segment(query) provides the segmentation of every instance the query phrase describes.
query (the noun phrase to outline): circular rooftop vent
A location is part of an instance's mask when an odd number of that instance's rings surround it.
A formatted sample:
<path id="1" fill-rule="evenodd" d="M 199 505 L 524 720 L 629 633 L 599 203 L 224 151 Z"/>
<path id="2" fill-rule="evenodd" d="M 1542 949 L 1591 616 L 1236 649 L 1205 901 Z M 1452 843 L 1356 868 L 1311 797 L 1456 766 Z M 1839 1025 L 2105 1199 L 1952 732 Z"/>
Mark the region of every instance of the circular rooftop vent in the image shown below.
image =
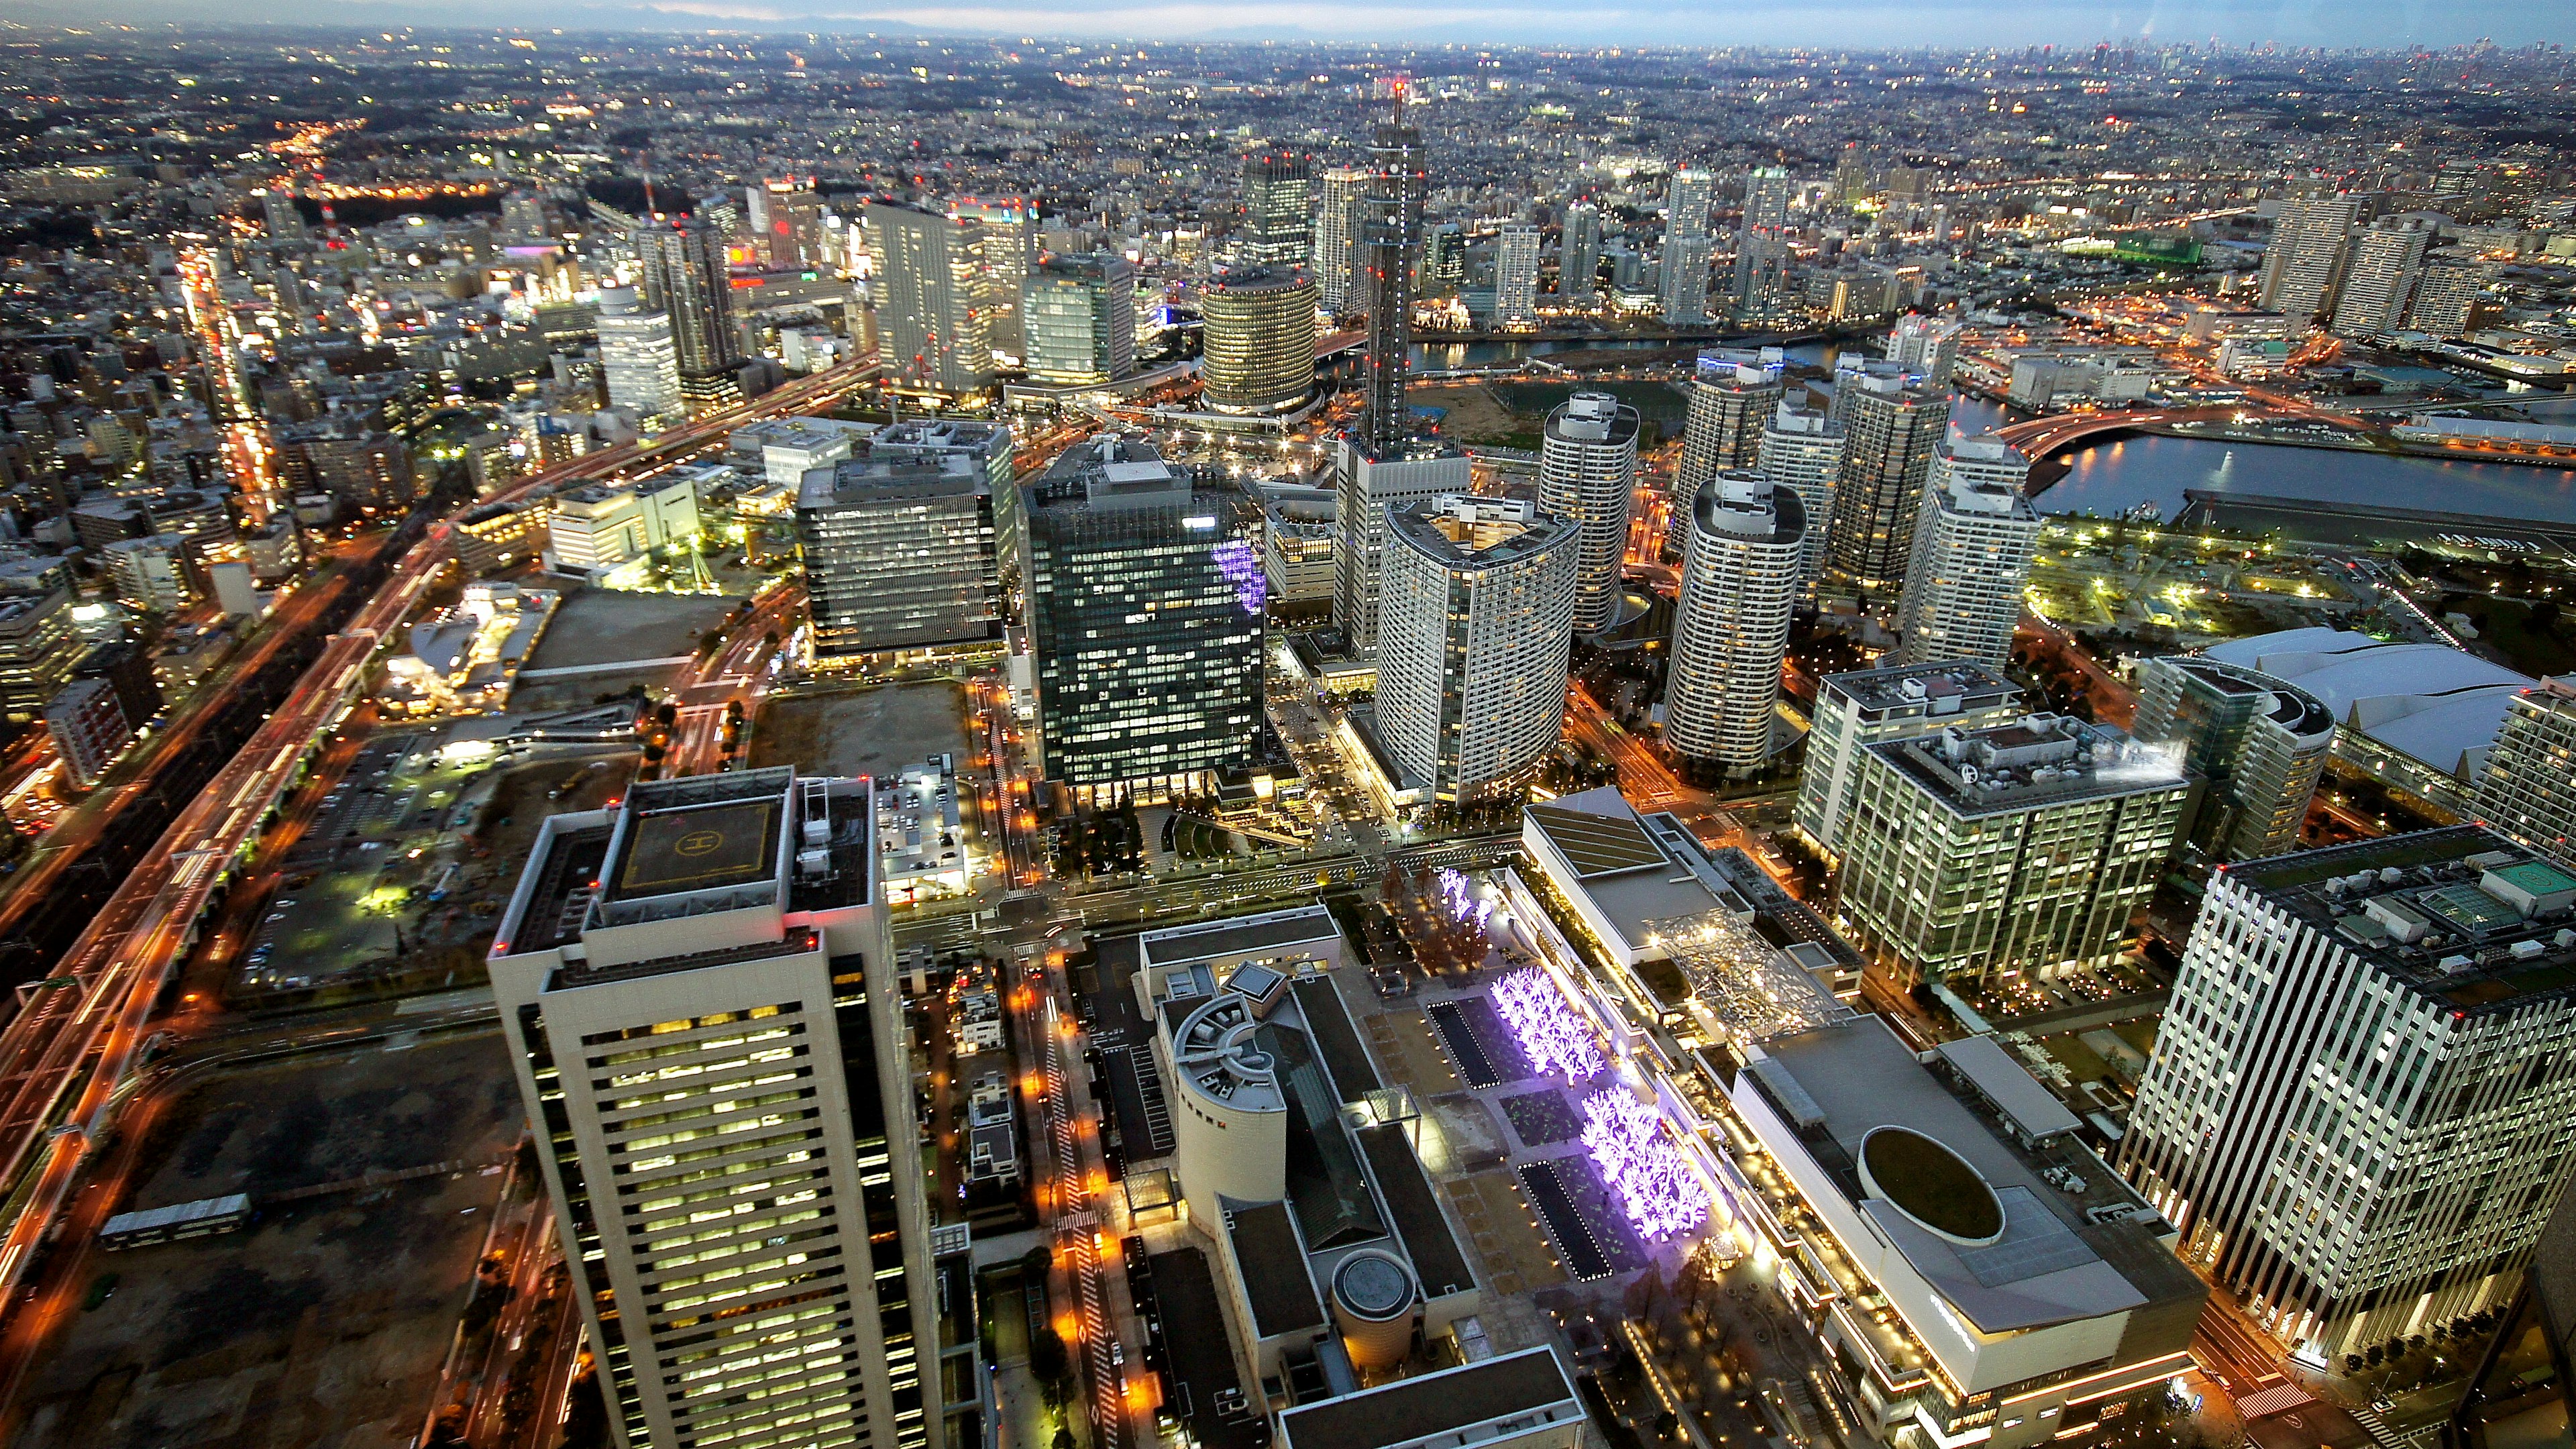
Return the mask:
<path id="1" fill-rule="evenodd" d="M 1927 1230 L 1953 1243 L 1972 1246 L 1995 1242 L 2005 1231 L 2005 1214 L 1995 1193 L 1973 1166 L 1948 1146 L 1922 1133 L 1900 1126 L 1882 1126 L 1865 1135 L 1859 1155 L 1859 1171 L 1865 1189 Z"/>
<path id="2" fill-rule="evenodd" d="M 1337 1303 L 1350 1314 L 1371 1321 L 1384 1321 L 1410 1312 L 1414 1291 L 1410 1273 L 1391 1256 L 1380 1252 L 1359 1252 L 1347 1258 L 1340 1264 L 1333 1275 L 1332 1294 Z"/>

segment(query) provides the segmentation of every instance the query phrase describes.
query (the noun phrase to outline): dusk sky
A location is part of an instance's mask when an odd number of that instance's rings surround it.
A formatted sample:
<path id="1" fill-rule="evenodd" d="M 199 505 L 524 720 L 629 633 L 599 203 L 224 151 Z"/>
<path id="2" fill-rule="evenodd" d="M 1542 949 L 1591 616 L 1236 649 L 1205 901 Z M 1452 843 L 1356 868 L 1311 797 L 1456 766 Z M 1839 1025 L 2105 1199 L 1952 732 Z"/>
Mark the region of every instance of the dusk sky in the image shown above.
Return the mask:
<path id="1" fill-rule="evenodd" d="M 571 28 L 864 29 L 870 21 L 954 33 L 1152 38 L 1263 38 L 1432 43 L 1564 43 L 1883 47 L 1898 46 L 2086 45 L 2105 39 L 2376 47 L 2447 46 L 2488 38 L 2506 46 L 2576 37 L 2576 0 L 2541 0 L 2509 5 L 2482 0 L 2151 0 L 2151 4 L 2082 0 L 1800 0 L 1784 4 L 1674 6 L 1619 0 L 1543 4 L 1530 0 L 1423 0 L 1396 7 L 1351 0 L 1230 0 L 1222 4 L 1142 0 L 671 0 L 606 4 L 477 0 L 431 6 L 396 0 L 282 0 L 259 11 L 261 18 L 310 23 L 556 25 Z M 240 20 L 248 18 L 238 5 L 201 0 L 113 0 L 81 9 L 81 18 Z M 57 8 L 10 4 L 0 10 L 56 19 Z"/>

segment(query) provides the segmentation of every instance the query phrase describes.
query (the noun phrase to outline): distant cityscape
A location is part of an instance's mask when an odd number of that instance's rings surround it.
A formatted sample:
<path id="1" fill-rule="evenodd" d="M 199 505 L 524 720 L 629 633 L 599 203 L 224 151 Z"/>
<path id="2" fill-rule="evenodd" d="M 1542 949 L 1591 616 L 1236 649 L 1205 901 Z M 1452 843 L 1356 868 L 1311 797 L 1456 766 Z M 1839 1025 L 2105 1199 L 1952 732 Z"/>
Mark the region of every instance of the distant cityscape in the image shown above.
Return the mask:
<path id="1" fill-rule="evenodd" d="M 0 58 L 0 946 L 0 1440 L 12 1445 L 752 1449 L 2576 1449 L 2576 617 L 2576 64 L 2558 43 L 2335 51 L 2120 35 L 2078 48 L 1753 50 L 266 26 L 14 23 Z"/>

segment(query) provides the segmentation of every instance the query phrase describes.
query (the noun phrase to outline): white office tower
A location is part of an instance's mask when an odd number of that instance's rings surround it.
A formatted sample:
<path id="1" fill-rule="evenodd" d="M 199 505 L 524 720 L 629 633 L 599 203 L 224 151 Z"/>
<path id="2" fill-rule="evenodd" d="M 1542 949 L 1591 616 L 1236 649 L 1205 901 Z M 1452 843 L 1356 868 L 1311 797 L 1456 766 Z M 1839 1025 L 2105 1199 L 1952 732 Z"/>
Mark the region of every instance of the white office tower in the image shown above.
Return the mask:
<path id="1" fill-rule="evenodd" d="M 2329 329 L 2339 336 L 2362 336 L 2400 327 L 2422 275 L 2427 248 L 2434 236 L 2433 227 L 2421 221 L 2392 219 L 2378 224 L 2354 237 Z"/>
<path id="2" fill-rule="evenodd" d="M 1376 650 L 1380 612 L 1380 586 L 1389 510 L 1451 494 L 1472 494 L 1471 459 L 1431 439 L 1414 440 L 1401 455 L 1379 460 L 1352 438 L 1344 437 L 1336 455 L 1335 571 L 1334 625 L 1342 631 L 1354 658 Z"/>
<path id="3" fill-rule="evenodd" d="M 1340 167 L 1326 170 L 1321 176 L 1321 193 L 1314 224 L 1313 264 L 1321 308 L 1336 316 L 1365 306 L 1364 290 L 1354 288 L 1366 198 L 1375 173 L 1363 168 Z"/>
<path id="4" fill-rule="evenodd" d="M 2576 674 L 2548 680 L 2521 692 L 2509 704 L 2495 743 L 2489 750 L 2476 787 L 2476 809 L 2488 825 L 2572 868 L 2576 868 Z"/>
<path id="5" fill-rule="evenodd" d="M 1682 453 L 1674 474 L 1662 541 L 1665 552 L 1676 559 L 1682 555 L 1690 535 L 1693 503 L 1710 480 L 1723 471 L 1755 469 L 1759 464 L 1764 428 L 1784 395 L 1781 369 L 1774 365 L 1741 363 L 1704 355 L 1699 361 L 1685 419 Z"/>
<path id="6" fill-rule="evenodd" d="M 1616 621 L 1620 608 L 1622 576 L 1636 470 L 1636 443 L 1640 420 L 1638 412 L 1608 393 L 1578 392 L 1546 418 L 1541 459 L 1540 503 L 1551 514 L 1575 522 L 1582 534 L 1575 609 L 1575 628 L 1590 633 Z"/>
<path id="7" fill-rule="evenodd" d="M 1568 207 L 1564 215 L 1557 295 L 1576 306 L 1590 306 L 1597 290 L 1599 268 L 1602 255 L 1602 223 L 1599 208 L 1589 202 L 1576 202 Z"/>
<path id="8" fill-rule="evenodd" d="M 1543 759 L 1559 739 L 1564 717 L 1580 535 L 1575 523 L 1550 516 L 1528 501 L 1446 496 L 1397 508 L 1390 514 L 1375 702 L 1382 741 L 1404 771 L 1445 801 L 1461 799 L 1487 783 L 1515 779 Z"/>
<path id="9" fill-rule="evenodd" d="M 1823 565 L 1837 477 L 1841 467 L 1844 437 L 1841 427 L 1820 410 L 1781 401 L 1764 429 L 1759 448 L 1760 472 L 1776 485 L 1787 488 L 1799 495 L 1808 524 L 1800 573 L 1801 598 L 1812 600 Z"/>
<path id="10" fill-rule="evenodd" d="M 2324 310 L 2335 286 L 2345 250 L 2345 239 L 2358 213 L 2359 199 L 2348 195 L 2284 201 L 2261 271 L 2260 303 L 2264 309 L 2285 314 L 2293 328 L 2303 330 Z"/>
<path id="11" fill-rule="evenodd" d="M 1540 229 L 1532 222 L 1505 223 L 1499 238 L 1496 272 L 1495 320 L 1504 325 L 1527 324 L 1537 321 L 1536 296 L 1540 257 Z"/>
<path id="12" fill-rule="evenodd" d="M 1706 171 L 1683 167 L 1672 174 L 1666 197 L 1665 234 L 1660 276 L 1663 319 L 1674 326 L 1698 324 L 1708 321 L 1708 275 L 1713 252 L 1710 223 L 1714 176 Z"/>
<path id="13" fill-rule="evenodd" d="M 1718 762 L 1733 773 L 1750 773 L 1766 763 L 1809 524 L 1799 495 L 1752 472 L 1731 471 L 1719 474 L 1696 500 L 1683 560 L 1665 703 L 1664 741 L 1682 756 Z"/>
<path id="14" fill-rule="evenodd" d="M 676 346 L 668 314 L 640 308 L 638 293 L 632 288 L 602 288 L 598 297 L 598 324 L 602 370 L 610 406 L 633 409 L 647 430 L 656 430 L 684 418 Z"/>
<path id="15" fill-rule="evenodd" d="M 1902 643 L 1895 662 L 1909 664 L 1965 659 L 2001 668 L 2008 658 L 2042 521 L 2023 491 L 2031 461 L 2018 450 L 1996 438 L 1963 439 L 1951 437 L 1939 447 L 1912 535 L 1910 558 L 1896 617 Z"/>
<path id="16" fill-rule="evenodd" d="M 999 355 L 1015 359 L 1023 355 L 1024 338 L 1019 309 L 1027 279 L 1040 254 L 1037 205 L 1020 197 L 968 198 L 958 200 L 951 206 L 951 218 L 976 229 L 980 243 L 980 297 L 988 343 Z"/>
<path id="17" fill-rule="evenodd" d="M 885 372 L 898 389 L 952 395 L 981 390 L 990 384 L 994 371 L 984 254 L 985 237 L 981 224 L 887 202 L 872 202 L 865 211 L 876 271 L 874 282 L 881 354 Z"/>
<path id="18" fill-rule="evenodd" d="M 1947 387 L 1964 328 L 1958 321 L 1910 312 L 1895 322 L 1886 344 L 1886 358 L 1921 377 L 1925 387 L 1940 388 Z"/>
<path id="19" fill-rule="evenodd" d="M 923 1369 L 941 1347 L 907 1050 L 878 868 L 872 790 L 867 779 L 801 778 L 786 767 L 635 783 L 620 807 L 547 818 L 496 933 L 489 972 L 606 1398 L 625 1449 L 708 1447 L 925 1449 L 941 1416 L 939 1383 Z"/>
<path id="20" fill-rule="evenodd" d="M 2568 1136 L 2576 1115 L 2575 878 L 2492 832 L 2456 826 L 2235 865 L 2212 874 L 2121 1145 L 2119 1167 L 2184 1234 L 2176 1249 L 2236 1294 L 2253 1322 L 2316 1363 L 2439 1329 L 2514 1298 L 2533 1247 L 2576 1167 Z"/>

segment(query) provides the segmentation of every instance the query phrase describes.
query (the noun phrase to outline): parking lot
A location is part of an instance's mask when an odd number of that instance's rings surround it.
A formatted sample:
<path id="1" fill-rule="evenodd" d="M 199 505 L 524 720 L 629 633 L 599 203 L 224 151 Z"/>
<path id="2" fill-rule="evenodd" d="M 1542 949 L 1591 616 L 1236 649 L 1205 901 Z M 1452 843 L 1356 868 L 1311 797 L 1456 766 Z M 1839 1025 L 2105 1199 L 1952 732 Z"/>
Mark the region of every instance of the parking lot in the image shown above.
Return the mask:
<path id="1" fill-rule="evenodd" d="M 326 1191 L 265 1209 L 244 1232 L 88 1256 L 88 1302 L 25 1381 L 19 1449 L 148 1449 L 219 1444 L 239 1449 L 409 1445 L 422 1426 L 503 1179 L 496 1167 L 520 1134 L 520 1106 L 498 1033 L 490 1031 L 389 1049 L 374 1047 L 216 1078 L 178 1105 L 147 1146 L 122 1207 L 155 1207 L 239 1191 L 261 1196 L 319 1186 Z M 464 1168 L 367 1189 L 356 1178 L 453 1161 Z"/>

